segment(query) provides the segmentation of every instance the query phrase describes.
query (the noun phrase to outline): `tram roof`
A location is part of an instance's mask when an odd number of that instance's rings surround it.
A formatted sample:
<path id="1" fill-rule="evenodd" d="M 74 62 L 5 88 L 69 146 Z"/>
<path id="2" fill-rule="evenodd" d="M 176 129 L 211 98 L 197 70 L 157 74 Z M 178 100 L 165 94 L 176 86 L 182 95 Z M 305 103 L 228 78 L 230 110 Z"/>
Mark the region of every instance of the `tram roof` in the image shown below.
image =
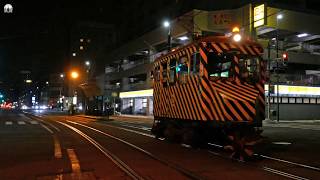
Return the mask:
<path id="1" fill-rule="evenodd" d="M 229 44 L 238 45 L 247 45 L 254 46 L 258 47 L 262 49 L 262 46 L 258 43 L 254 41 L 248 37 L 247 38 L 243 38 L 240 42 L 235 42 L 232 38 L 232 36 L 228 37 L 229 36 L 206 36 L 208 37 L 203 37 L 196 40 L 190 43 L 180 47 L 174 48 L 174 51 L 172 51 L 168 53 L 162 55 L 155 60 L 155 62 L 157 62 L 161 59 L 174 54 L 179 53 L 179 51 L 183 50 L 187 48 L 193 47 L 197 47 L 199 43 L 204 42 L 212 42 Z"/>

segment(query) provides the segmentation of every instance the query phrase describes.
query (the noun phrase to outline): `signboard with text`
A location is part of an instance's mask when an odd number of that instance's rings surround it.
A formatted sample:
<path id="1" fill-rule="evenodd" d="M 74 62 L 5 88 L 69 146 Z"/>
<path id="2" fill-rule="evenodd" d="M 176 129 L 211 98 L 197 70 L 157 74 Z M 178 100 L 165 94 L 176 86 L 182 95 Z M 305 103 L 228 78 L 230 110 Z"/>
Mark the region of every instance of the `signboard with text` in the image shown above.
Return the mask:
<path id="1" fill-rule="evenodd" d="M 264 4 L 254 7 L 253 19 L 254 23 L 254 28 L 261 26 L 265 24 L 265 5 Z"/>

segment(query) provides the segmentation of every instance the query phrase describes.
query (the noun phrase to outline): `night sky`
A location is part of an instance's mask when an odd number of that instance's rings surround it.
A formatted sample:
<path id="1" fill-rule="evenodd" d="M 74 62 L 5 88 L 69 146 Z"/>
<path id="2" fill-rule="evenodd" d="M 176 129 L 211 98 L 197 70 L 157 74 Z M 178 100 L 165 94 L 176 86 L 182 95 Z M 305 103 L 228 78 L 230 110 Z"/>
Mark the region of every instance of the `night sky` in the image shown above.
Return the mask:
<path id="1" fill-rule="evenodd" d="M 19 71 L 24 70 L 28 70 L 32 72 L 32 78 L 38 82 L 43 82 L 47 80 L 50 73 L 62 72 L 66 70 L 70 61 L 67 54 L 70 53 L 70 43 L 68 40 L 68 28 L 81 21 L 94 22 L 98 22 L 115 25 L 117 33 L 117 42 L 113 48 L 120 47 L 122 43 L 141 35 L 146 32 L 160 25 L 164 18 L 173 18 L 193 8 L 202 8 L 210 10 L 232 8 L 238 7 L 242 4 L 247 4 L 248 0 L 241 1 L 227 0 L 222 1 L 214 0 L 199 0 L 195 1 L 181 0 L 132 0 L 76 1 L 72 0 L 62 1 L 35 1 L 1 0 L 0 5 L 2 7 L 7 3 L 11 3 L 14 8 L 14 14 L 4 14 L 1 7 L 0 20 L 2 24 L 0 30 L 0 91 L 10 88 L 18 88 L 22 81 L 22 77 Z M 276 2 L 288 3 L 287 0 L 280 0 Z M 317 4 L 310 4 L 310 7 L 318 7 Z M 310 0 L 309 2 L 317 3 L 317 0 Z"/>

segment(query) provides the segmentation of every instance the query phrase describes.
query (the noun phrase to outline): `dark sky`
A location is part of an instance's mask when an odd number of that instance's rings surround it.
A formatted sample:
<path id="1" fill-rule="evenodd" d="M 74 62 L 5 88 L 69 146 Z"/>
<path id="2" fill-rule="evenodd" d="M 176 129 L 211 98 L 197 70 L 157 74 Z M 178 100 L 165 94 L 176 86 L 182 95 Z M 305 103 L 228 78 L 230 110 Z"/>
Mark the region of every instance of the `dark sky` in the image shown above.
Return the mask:
<path id="1" fill-rule="evenodd" d="M 119 8 L 119 4 L 113 4 L 117 1 L 100 1 L 102 2 L 89 1 L 85 2 L 68 0 L 69 1 L 22 1 L 13 0 L 9 1 L 0 1 L 0 8 L 7 3 L 11 3 L 14 8 L 14 14 L 4 14 L 1 8 L 0 15 L 1 24 L 0 33 L 0 81 L 10 86 L 15 86 L 21 82 L 21 76 L 18 71 L 25 70 L 30 70 L 35 81 L 45 81 L 50 72 L 63 72 L 67 63 L 68 39 L 68 28 L 80 21 L 102 21 L 105 23 L 113 24 Z"/>
<path id="2" fill-rule="evenodd" d="M 2 7 L 7 3 L 11 3 L 14 7 L 14 13 L 9 15 L 2 12 L 2 8 L 0 8 L 0 20 L 1 24 L 0 33 L 0 91 L 4 86 L 9 87 L 17 87 L 21 81 L 21 76 L 18 71 L 25 70 L 31 70 L 33 78 L 37 81 L 46 81 L 50 72 L 62 72 L 66 67 L 68 60 L 67 56 L 70 45 L 68 42 L 68 28 L 81 21 L 89 21 L 99 22 L 107 24 L 114 24 L 120 40 L 128 40 L 145 32 L 150 30 L 160 24 L 164 17 L 172 18 L 191 8 L 218 9 L 234 8 L 252 1 L 246 0 L 241 1 L 231 0 L 147 0 L 101 0 L 79 1 L 70 0 L 44 1 L 0 0 L 0 7 Z M 270 0 L 271 3 L 278 2 L 282 5 L 298 3 L 302 0 Z M 319 7 L 320 5 L 318 0 L 306 0 L 308 7 Z M 293 8 L 297 6 L 292 5 Z"/>

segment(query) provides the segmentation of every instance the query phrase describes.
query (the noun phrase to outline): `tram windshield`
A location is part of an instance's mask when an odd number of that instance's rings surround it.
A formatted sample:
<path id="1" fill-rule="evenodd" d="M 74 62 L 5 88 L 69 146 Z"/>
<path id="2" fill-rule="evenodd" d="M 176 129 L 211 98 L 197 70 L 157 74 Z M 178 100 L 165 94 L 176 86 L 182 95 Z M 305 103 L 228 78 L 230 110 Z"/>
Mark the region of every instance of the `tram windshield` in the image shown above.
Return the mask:
<path id="1" fill-rule="evenodd" d="M 208 72 L 210 77 L 224 77 L 226 78 L 231 77 L 230 72 L 231 64 L 232 60 L 232 56 L 227 54 L 222 54 L 218 55 L 215 53 L 209 53 L 208 56 Z"/>
<path id="2" fill-rule="evenodd" d="M 259 75 L 260 73 L 260 61 L 259 57 L 248 57 L 244 56 L 246 57 L 241 57 L 239 58 L 240 76 L 241 79 L 248 82 L 252 82 L 253 83 L 258 81 L 260 77 Z"/>

